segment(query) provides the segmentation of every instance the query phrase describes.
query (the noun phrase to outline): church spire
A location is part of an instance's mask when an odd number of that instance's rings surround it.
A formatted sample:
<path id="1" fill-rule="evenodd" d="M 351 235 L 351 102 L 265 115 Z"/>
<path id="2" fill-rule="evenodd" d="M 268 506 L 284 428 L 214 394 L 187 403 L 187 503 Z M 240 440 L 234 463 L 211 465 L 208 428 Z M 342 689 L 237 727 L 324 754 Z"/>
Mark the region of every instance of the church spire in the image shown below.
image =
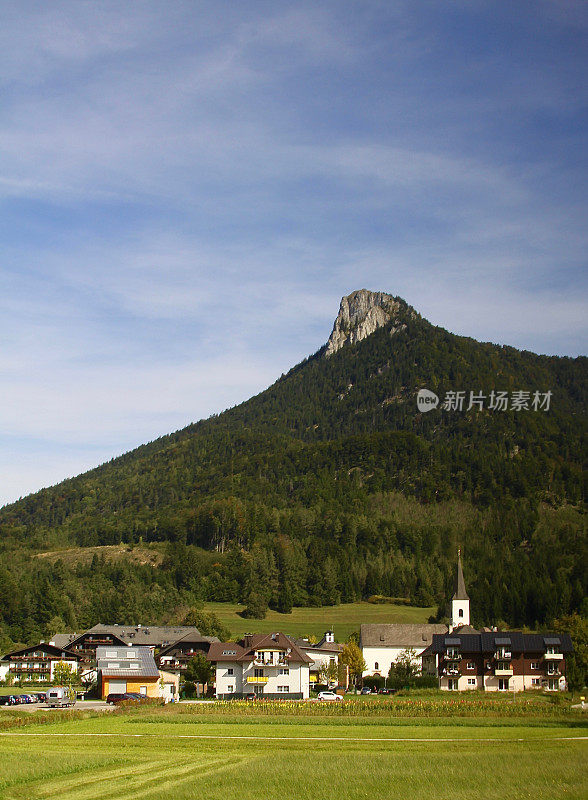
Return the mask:
<path id="1" fill-rule="evenodd" d="M 458 560 L 455 584 L 455 592 L 453 596 L 453 600 L 469 600 L 469 597 L 466 591 L 461 560 L 461 552 L 458 548 Z"/>
<path id="2" fill-rule="evenodd" d="M 470 625 L 470 601 L 466 591 L 462 567 L 460 550 L 458 550 L 458 559 L 456 576 L 455 581 L 455 591 L 451 603 L 451 625 L 452 629 L 458 627 Z"/>

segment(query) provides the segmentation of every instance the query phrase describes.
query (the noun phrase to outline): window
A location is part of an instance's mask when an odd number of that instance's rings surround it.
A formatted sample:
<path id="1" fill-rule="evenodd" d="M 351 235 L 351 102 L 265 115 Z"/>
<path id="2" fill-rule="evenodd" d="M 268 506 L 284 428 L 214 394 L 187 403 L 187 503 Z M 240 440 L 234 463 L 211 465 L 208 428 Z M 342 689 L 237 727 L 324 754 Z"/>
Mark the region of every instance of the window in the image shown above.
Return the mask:
<path id="1" fill-rule="evenodd" d="M 558 680 L 556 679 L 549 679 L 548 682 L 548 689 L 551 690 L 558 690 Z"/>
<path id="2" fill-rule="evenodd" d="M 532 686 L 540 686 L 541 682 L 539 678 L 532 678 L 531 681 Z"/>
<path id="3" fill-rule="evenodd" d="M 289 693 L 289 686 L 285 685 L 278 685 L 277 688 L 277 692 L 280 693 Z"/>
<path id="4" fill-rule="evenodd" d="M 106 658 L 117 658 L 117 652 L 115 651 L 106 651 Z"/>
<path id="5" fill-rule="evenodd" d="M 379 663 L 377 662 L 376 661 L 374 667 L 377 671 L 379 668 Z"/>
<path id="6" fill-rule="evenodd" d="M 470 670 L 474 670 L 475 668 L 475 663 L 473 662 L 467 662 L 467 669 Z"/>
<path id="7" fill-rule="evenodd" d="M 235 650 L 224 650 L 222 653 L 223 656 L 231 655 L 235 655 L 237 654 Z"/>
<path id="8" fill-rule="evenodd" d="M 138 670 L 139 668 L 139 663 L 130 663 L 129 668 L 134 670 Z"/>
<path id="9" fill-rule="evenodd" d="M 119 669 L 120 667 L 120 663 L 110 662 L 107 664 L 107 668 L 110 669 Z"/>
<path id="10" fill-rule="evenodd" d="M 278 672 L 279 675 L 289 675 L 289 668 L 280 668 Z"/>
<path id="11" fill-rule="evenodd" d="M 449 679 L 448 682 L 448 689 L 452 691 L 456 691 L 458 688 L 458 680 L 456 679 Z"/>
<path id="12" fill-rule="evenodd" d="M 227 676 L 233 676 L 234 674 L 234 668 L 228 668 L 227 671 Z"/>
<path id="13" fill-rule="evenodd" d="M 261 668 L 255 668 L 254 673 L 255 678 L 264 677 L 264 670 Z"/>
<path id="14" fill-rule="evenodd" d="M 227 688 L 227 693 L 234 693 L 235 689 L 234 690 L 234 685 L 228 685 Z"/>
<path id="15" fill-rule="evenodd" d="M 538 670 L 539 668 L 539 662 L 530 662 L 530 669 L 533 670 Z"/>
<path id="16" fill-rule="evenodd" d="M 474 678 L 468 678 L 468 685 L 473 686 L 477 685 L 476 684 L 476 679 Z"/>
<path id="17" fill-rule="evenodd" d="M 498 687 L 499 691 L 507 691 L 509 687 L 509 679 L 499 679 L 499 685 Z"/>
<path id="18" fill-rule="evenodd" d="M 464 613 L 463 609 L 460 608 L 458 612 L 458 616 L 463 619 Z"/>

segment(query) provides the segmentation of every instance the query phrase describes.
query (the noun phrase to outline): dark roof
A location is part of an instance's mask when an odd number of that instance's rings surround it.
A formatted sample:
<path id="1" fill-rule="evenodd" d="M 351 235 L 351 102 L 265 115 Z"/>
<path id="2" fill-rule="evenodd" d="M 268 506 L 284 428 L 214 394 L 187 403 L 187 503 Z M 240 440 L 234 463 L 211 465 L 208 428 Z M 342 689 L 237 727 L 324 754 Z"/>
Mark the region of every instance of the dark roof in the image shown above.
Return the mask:
<path id="1" fill-rule="evenodd" d="M 99 623 L 76 637 L 75 642 L 87 635 L 108 634 L 118 639 L 121 643 L 136 646 L 148 646 L 155 647 L 168 646 L 188 635 L 194 637 L 194 641 L 211 641 L 214 637 L 203 637 L 197 628 L 192 626 L 163 626 L 139 625 L 135 626 L 117 625 L 105 625 Z"/>
<path id="2" fill-rule="evenodd" d="M 447 624 L 411 624 L 393 623 L 391 624 L 361 624 L 360 629 L 360 647 L 388 647 L 411 648 L 424 648 L 431 643 L 434 634 L 447 634 Z"/>
<path id="3" fill-rule="evenodd" d="M 453 600 L 469 600 L 466 590 L 461 561 L 461 556 L 458 552 L 458 560 L 456 576 L 455 583 L 455 592 L 453 596 Z"/>
<path id="4" fill-rule="evenodd" d="M 251 661 L 255 651 L 261 649 L 271 649 L 285 651 L 290 660 L 294 662 L 310 663 L 314 660 L 305 654 L 295 642 L 282 632 L 266 634 L 254 634 L 243 639 L 236 643 L 229 643 L 215 642 L 211 644 L 207 657 L 211 662 L 220 661 Z"/>
<path id="5" fill-rule="evenodd" d="M 519 653 L 544 653 L 547 646 L 552 643 L 557 645 L 562 653 L 573 652 L 573 646 L 569 635 L 564 633 L 560 636 L 524 633 L 519 631 L 497 632 L 483 632 L 479 634 L 458 634 L 454 631 L 450 637 L 442 635 L 434 635 L 431 647 L 427 649 L 427 653 L 444 653 L 446 646 L 459 646 L 462 653 L 467 654 L 481 653 L 486 654 L 494 653 L 498 647 L 505 646 L 505 639 L 510 639 L 509 644 L 511 651 Z"/>
<path id="6" fill-rule="evenodd" d="M 324 637 L 321 641 L 315 644 L 310 643 L 308 639 L 300 638 L 294 640 L 297 646 L 304 651 L 314 651 L 318 653 L 332 653 L 337 654 L 341 652 L 343 648 L 343 644 L 326 641 Z"/>
<path id="7" fill-rule="evenodd" d="M 214 642 L 221 642 L 217 637 L 211 637 L 198 635 L 197 637 L 190 633 L 189 633 L 173 642 L 159 651 L 159 657 L 165 655 L 181 644 L 188 645 L 190 644 L 197 645 L 197 650 L 207 652 L 210 646 Z"/>
<path id="8" fill-rule="evenodd" d="M 79 661 L 79 656 L 76 654 L 65 649 L 45 642 L 43 642 L 16 650 L 6 654 L 0 660 L 4 661 L 9 660 L 13 657 L 23 656 L 36 651 L 40 651 L 44 652 L 48 655 L 58 658 L 66 657 L 71 660 Z"/>

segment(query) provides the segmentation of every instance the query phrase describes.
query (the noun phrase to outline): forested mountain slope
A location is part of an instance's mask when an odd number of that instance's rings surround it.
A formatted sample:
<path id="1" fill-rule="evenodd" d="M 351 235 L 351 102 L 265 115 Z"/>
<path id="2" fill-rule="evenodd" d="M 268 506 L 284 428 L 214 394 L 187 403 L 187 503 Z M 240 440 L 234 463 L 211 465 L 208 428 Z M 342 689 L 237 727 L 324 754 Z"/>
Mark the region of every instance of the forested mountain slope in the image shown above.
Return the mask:
<path id="1" fill-rule="evenodd" d="M 87 575 L 65 566 L 60 596 L 70 599 L 68 624 L 81 622 L 99 606 L 103 623 L 124 614 L 161 616 L 172 605 L 200 598 L 268 603 L 287 611 L 291 604 L 325 604 L 377 594 L 408 598 L 424 606 L 445 601 L 457 544 L 462 545 L 476 622 L 540 623 L 579 607 L 586 594 L 586 547 L 582 459 L 585 447 L 587 360 L 542 356 L 459 337 L 431 325 L 400 299 L 386 296 L 391 317 L 360 341 L 320 351 L 291 370 L 266 391 L 239 406 L 139 448 L 96 469 L 0 509 L 0 528 L 6 581 L 39 582 L 46 566 L 22 556 L 35 549 L 169 541 L 168 554 L 161 567 L 124 565 L 131 596 L 122 601 L 112 591 L 116 577 L 106 575 L 113 567 L 98 561 Z M 0 610 L 5 630 L 13 638 L 26 636 L 20 621 L 24 612 L 36 632 L 61 613 L 57 606 L 48 608 L 32 592 L 27 609 Z M 499 391 L 507 392 L 510 407 L 521 390 L 528 410 L 490 410 L 489 405 Z M 422 387 L 434 391 L 442 403 L 426 414 L 418 411 L 415 394 Z M 449 392 L 465 392 L 463 409 L 449 410 L 440 407 Z M 74 590 L 79 581 L 97 581 L 101 584 L 81 601 Z M 162 602 L 146 607 L 144 585 L 156 586 Z M 485 397 L 468 411 L 470 392 Z"/>

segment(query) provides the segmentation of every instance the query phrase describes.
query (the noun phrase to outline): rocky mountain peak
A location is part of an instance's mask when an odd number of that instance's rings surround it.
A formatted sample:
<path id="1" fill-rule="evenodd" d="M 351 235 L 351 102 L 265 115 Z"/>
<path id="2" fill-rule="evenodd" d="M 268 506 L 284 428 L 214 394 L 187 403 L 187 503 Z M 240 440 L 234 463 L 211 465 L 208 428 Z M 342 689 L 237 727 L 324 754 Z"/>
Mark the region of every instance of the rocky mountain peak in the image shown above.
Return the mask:
<path id="1" fill-rule="evenodd" d="M 382 292 L 374 292 L 361 288 L 342 298 L 339 311 L 327 344 L 325 355 L 330 356 L 346 344 L 354 344 L 364 339 L 395 318 L 399 311 L 404 307 L 404 303 L 398 298 Z M 392 331 L 394 333 L 402 327 L 399 323 Z"/>

